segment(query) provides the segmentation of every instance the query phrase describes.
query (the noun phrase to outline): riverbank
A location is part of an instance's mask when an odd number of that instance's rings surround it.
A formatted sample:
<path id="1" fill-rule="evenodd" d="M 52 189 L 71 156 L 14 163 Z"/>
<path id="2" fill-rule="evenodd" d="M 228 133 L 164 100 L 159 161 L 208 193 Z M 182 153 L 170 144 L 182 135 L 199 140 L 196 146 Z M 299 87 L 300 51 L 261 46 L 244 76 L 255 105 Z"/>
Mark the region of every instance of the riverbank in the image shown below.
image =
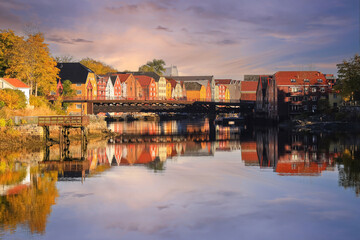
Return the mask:
<path id="1" fill-rule="evenodd" d="M 38 126 L 35 124 L 23 124 L 25 125 L 12 126 L 4 127 L 0 128 L 0 151 L 11 150 L 17 151 L 20 149 L 27 151 L 27 152 L 38 151 L 44 147 L 45 143 L 43 137 L 43 128 Z M 104 117 L 90 116 L 90 121 L 88 127 L 88 140 L 99 140 L 109 137 L 109 132 Z M 54 126 L 50 128 L 50 137 L 52 140 L 51 142 L 55 144 L 59 142 L 59 127 Z M 81 140 L 81 133 L 80 129 L 70 129 L 70 134 L 69 136 L 70 140 L 76 141 Z"/>

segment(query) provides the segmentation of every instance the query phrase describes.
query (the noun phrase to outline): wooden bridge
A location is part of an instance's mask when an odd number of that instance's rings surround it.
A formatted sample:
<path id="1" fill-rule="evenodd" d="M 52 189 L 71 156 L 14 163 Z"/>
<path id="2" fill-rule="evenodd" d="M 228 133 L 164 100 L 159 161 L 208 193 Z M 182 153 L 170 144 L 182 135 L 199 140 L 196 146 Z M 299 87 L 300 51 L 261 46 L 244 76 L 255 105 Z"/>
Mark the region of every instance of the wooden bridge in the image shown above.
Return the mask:
<path id="1" fill-rule="evenodd" d="M 153 112 L 158 113 L 162 112 L 187 113 L 214 113 L 212 114 L 221 113 L 248 113 L 253 111 L 255 105 L 255 101 L 220 101 L 216 102 L 210 101 L 197 101 L 175 100 L 141 100 L 119 99 L 98 99 L 76 98 L 65 98 L 62 102 L 75 103 L 87 103 L 87 114 L 97 114 L 101 112 Z"/>
<path id="2" fill-rule="evenodd" d="M 53 139 L 50 138 L 50 126 L 59 126 L 59 141 L 60 155 L 60 159 L 65 159 L 69 158 L 70 151 L 69 153 L 70 140 L 69 138 L 70 128 L 81 128 L 81 146 L 82 152 L 86 151 L 87 141 L 87 136 L 88 132 L 87 127 L 89 124 L 89 116 L 39 116 L 38 119 L 38 126 L 43 127 L 44 131 L 44 136 L 45 144 L 47 147 L 46 151 L 48 151 L 49 142 Z"/>

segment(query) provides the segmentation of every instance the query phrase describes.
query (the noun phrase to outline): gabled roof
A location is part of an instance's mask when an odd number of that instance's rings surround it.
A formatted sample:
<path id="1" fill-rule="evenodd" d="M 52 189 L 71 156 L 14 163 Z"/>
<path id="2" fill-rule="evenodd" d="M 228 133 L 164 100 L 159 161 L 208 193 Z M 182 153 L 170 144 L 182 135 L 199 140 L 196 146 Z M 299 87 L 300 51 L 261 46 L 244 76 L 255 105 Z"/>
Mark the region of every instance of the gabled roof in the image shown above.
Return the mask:
<path id="1" fill-rule="evenodd" d="M 60 69 L 59 76 L 62 82 L 66 80 L 70 80 L 73 84 L 85 84 L 88 76 L 88 73 L 95 73 L 90 69 L 88 68 L 81 64 L 82 63 L 76 62 L 78 63 L 58 63 L 56 67 Z"/>
<path id="2" fill-rule="evenodd" d="M 327 85 L 327 80 L 324 75 L 320 72 L 316 71 L 280 71 L 275 73 L 276 84 L 279 85 Z M 318 78 L 322 80 L 322 82 L 318 82 Z M 306 82 L 303 80 L 307 78 Z"/>
<path id="3" fill-rule="evenodd" d="M 258 83 L 257 81 L 242 81 L 241 84 L 241 92 L 256 92 Z"/>
<path id="4" fill-rule="evenodd" d="M 111 81 L 114 87 L 117 77 L 118 78 L 117 76 L 116 76 L 110 76 Z"/>
<path id="5" fill-rule="evenodd" d="M 201 87 L 202 87 L 202 85 L 196 82 L 184 82 L 186 91 L 200 91 Z"/>
<path id="6" fill-rule="evenodd" d="M 135 79 L 139 82 L 142 87 L 148 87 L 153 79 L 152 77 L 140 75 L 139 76 L 135 76 Z"/>
<path id="7" fill-rule="evenodd" d="M 9 84 L 16 88 L 31 88 L 23 82 L 15 78 L 1 78 Z"/>
<path id="8" fill-rule="evenodd" d="M 152 78 L 157 82 L 159 81 L 160 77 L 157 73 L 153 72 L 117 72 L 117 74 L 133 74 L 135 76 L 147 76 Z"/>
<path id="9" fill-rule="evenodd" d="M 225 84 L 231 84 L 232 80 L 233 79 L 215 79 L 215 83 L 216 85 Z"/>
<path id="10" fill-rule="evenodd" d="M 176 84 L 177 84 L 176 80 L 175 80 L 171 78 L 167 79 L 165 79 L 169 82 L 170 82 L 172 90 L 174 87 L 175 89 Z"/>
<path id="11" fill-rule="evenodd" d="M 130 74 L 123 74 L 118 73 L 114 74 L 110 74 L 113 76 L 116 76 L 114 75 L 118 76 L 121 83 L 125 82 L 132 74 L 128 73 Z"/>

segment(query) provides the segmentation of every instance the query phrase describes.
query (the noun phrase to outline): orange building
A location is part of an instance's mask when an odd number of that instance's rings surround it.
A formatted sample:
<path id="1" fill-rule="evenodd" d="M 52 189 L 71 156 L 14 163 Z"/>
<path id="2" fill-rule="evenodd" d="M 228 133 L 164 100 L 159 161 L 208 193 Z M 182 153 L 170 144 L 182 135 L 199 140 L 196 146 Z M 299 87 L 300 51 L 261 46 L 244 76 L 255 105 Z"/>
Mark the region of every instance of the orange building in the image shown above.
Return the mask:
<path id="1" fill-rule="evenodd" d="M 135 76 L 136 81 L 141 85 L 142 91 L 141 96 L 140 94 L 139 99 L 144 100 L 153 100 L 157 99 L 157 89 L 155 81 L 154 77 L 153 79 L 152 77 L 139 75 L 140 76 Z"/>
<path id="2" fill-rule="evenodd" d="M 206 98 L 206 91 L 205 87 L 200 84 L 196 82 L 184 82 L 186 92 L 186 96 L 188 101 L 199 101 L 201 98 L 201 89 L 203 94 L 202 96 Z"/>

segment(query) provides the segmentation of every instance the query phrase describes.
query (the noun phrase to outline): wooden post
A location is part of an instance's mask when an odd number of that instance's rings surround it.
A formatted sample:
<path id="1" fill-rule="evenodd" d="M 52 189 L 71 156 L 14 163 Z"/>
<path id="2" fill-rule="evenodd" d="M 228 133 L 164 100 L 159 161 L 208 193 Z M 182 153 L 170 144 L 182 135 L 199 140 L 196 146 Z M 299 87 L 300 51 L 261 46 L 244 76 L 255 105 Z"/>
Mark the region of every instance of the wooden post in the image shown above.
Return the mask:
<path id="1" fill-rule="evenodd" d="M 63 134 L 63 127 L 59 127 L 59 145 L 60 161 L 64 160 L 63 159 L 63 143 L 64 139 Z"/>

